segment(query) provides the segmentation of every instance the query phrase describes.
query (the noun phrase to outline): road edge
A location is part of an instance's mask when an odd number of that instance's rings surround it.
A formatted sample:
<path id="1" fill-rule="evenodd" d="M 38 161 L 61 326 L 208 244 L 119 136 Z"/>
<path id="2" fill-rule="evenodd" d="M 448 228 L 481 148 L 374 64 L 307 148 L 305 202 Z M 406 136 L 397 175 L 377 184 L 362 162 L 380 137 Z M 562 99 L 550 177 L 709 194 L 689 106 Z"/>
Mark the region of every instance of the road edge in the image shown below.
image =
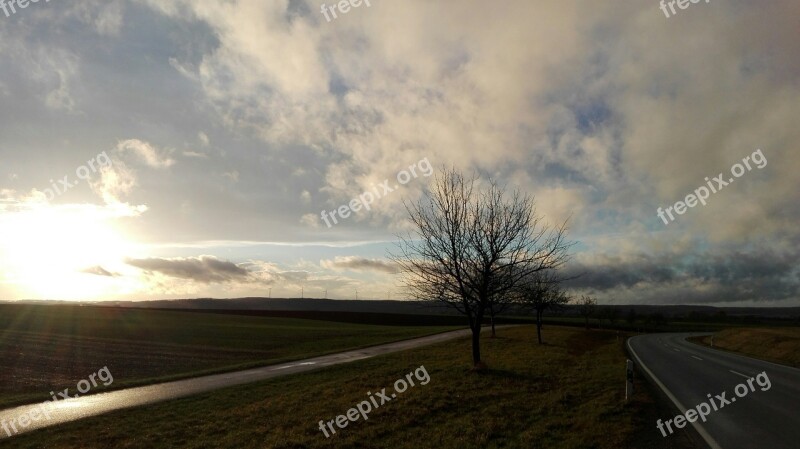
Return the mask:
<path id="1" fill-rule="evenodd" d="M 638 336 L 633 337 L 629 337 L 626 342 L 626 347 L 631 356 L 633 357 L 637 367 L 641 368 L 645 373 L 674 404 L 682 414 L 685 414 L 687 410 L 683 405 L 641 360 L 636 352 L 632 347 L 630 343 L 632 339 Z M 697 421 L 691 423 L 693 427 L 708 445 L 710 449 L 722 449 L 720 445 L 711 436 Z"/>

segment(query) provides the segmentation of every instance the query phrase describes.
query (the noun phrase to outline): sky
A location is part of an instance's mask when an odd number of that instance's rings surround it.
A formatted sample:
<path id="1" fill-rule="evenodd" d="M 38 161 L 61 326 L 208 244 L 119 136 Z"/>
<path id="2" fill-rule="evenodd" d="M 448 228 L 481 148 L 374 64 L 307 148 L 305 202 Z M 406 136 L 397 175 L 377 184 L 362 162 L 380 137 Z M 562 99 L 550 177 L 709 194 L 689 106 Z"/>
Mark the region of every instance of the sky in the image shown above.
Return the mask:
<path id="1" fill-rule="evenodd" d="M 569 238 L 576 242 L 566 272 L 583 274 L 570 285 L 574 294 L 594 294 L 602 304 L 699 304 L 723 306 L 800 306 L 800 283 L 800 153 L 800 4 L 795 0 L 698 2 L 672 12 L 655 1 L 575 1 L 373 0 L 344 11 L 308 0 L 53 0 L 0 11 L 0 299 L 125 300 L 246 296 L 404 299 L 396 267 L 388 260 L 398 236 L 410 230 L 403 202 L 418 200 L 441 167 L 452 167 L 533 195 L 540 215 L 550 224 L 569 220 Z M 346 204 L 370 193 L 369 209 Z"/>

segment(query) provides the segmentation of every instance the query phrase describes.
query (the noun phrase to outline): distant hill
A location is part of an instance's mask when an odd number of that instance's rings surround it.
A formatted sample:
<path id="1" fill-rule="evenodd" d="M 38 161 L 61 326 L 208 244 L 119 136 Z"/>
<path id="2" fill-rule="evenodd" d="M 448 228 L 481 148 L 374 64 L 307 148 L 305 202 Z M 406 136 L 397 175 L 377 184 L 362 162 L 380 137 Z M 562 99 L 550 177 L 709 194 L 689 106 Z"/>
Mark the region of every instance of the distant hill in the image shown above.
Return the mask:
<path id="1" fill-rule="evenodd" d="M 205 298 L 191 299 L 125 302 L 103 302 L 96 305 L 112 305 L 124 307 L 153 308 L 187 309 L 224 310 L 284 311 L 350 312 L 367 313 L 388 313 L 428 315 L 435 314 L 451 315 L 456 313 L 451 309 L 440 304 L 416 301 L 368 300 L 338 300 L 311 298 L 270 298 L 250 297 L 248 298 L 224 299 Z"/>
<path id="2" fill-rule="evenodd" d="M 456 311 L 441 304 L 421 301 L 375 300 L 337 300 L 313 298 L 276 298 L 249 297 L 230 299 L 201 298 L 189 299 L 142 301 L 114 301 L 82 303 L 88 305 L 139 308 L 208 310 L 292 311 L 297 312 L 331 312 L 396 314 L 413 315 L 459 315 Z M 735 317 L 753 317 L 788 320 L 800 318 L 800 307 L 723 307 L 688 305 L 598 305 L 597 313 L 610 309 L 617 309 L 621 320 L 632 310 L 639 316 L 660 314 L 668 318 Z M 578 316 L 577 306 L 567 306 L 559 314 L 565 316 Z M 19 303 L 38 304 L 64 304 L 58 301 L 30 300 Z M 511 316 L 526 314 L 522 311 L 510 310 L 503 314 Z"/>

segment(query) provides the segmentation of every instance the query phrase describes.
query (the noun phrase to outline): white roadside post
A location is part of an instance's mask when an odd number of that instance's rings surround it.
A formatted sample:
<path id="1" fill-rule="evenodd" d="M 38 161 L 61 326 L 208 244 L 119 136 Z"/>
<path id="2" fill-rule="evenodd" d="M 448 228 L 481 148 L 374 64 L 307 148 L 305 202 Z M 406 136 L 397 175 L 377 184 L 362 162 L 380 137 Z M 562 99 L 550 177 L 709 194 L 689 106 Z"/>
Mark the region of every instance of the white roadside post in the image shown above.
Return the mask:
<path id="1" fill-rule="evenodd" d="M 634 373 L 633 369 L 634 365 L 633 361 L 627 359 L 626 370 L 626 393 L 625 397 L 627 402 L 631 399 L 633 395 L 634 389 L 633 379 Z"/>

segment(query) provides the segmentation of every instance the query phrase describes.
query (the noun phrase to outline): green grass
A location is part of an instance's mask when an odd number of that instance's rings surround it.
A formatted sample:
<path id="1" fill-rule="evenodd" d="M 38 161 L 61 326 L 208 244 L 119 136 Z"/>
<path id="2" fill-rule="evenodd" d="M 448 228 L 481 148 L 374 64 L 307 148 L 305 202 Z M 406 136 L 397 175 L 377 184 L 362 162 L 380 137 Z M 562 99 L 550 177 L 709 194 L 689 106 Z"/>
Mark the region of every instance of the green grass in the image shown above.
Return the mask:
<path id="1" fill-rule="evenodd" d="M 485 448 L 612 449 L 641 447 L 638 433 L 646 426 L 651 434 L 652 401 L 642 388 L 630 405 L 623 402 L 625 354 L 616 333 L 546 326 L 544 346 L 536 345 L 534 328 L 527 326 L 500 330 L 498 339 L 482 338 L 484 358 L 492 369 L 484 375 L 471 372 L 469 339 L 461 339 L 307 373 L 222 390 L 147 407 L 118 412 L 12 438 L 2 444 L 17 448 L 279 448 L 283 449 L 344 447 L 405 449 L 434 448 L 448 449 Z M 317 427 L 320 420 L 331 420 L 367 398 L 367 392 L 391 388 L 395 381 L 423 364 L 432 379 L 426 386 L 418 385 L 370 414 L 368 421 L 354 421 L 328 440 Z"/>
<path id="2" fill-rule="evenodd" d="M 133 309 L 63 306 L 0 305 L 0 407 L 47 399 L 51 390 L 74 389 L 77 382 L 107 366 L 114 377 L 114 383 L 105 389 L 111 389 L 264 365 L 368 346 L 451 330 L 452 326 L 428 326 L 408 327 L 339 323 L 310 320 Z"/>
<path id="3" fill-rule="evenodd" d="M 800 367 L 800 327 L 786 327 L 784 328 L 739 328 L 723 330 L 714 335 L 714 348 L 740 353 L 748 356 L 796 367 Z M 710 336 L 694 338 L 693 341 L 705 345 L 710 345 Z"/>

